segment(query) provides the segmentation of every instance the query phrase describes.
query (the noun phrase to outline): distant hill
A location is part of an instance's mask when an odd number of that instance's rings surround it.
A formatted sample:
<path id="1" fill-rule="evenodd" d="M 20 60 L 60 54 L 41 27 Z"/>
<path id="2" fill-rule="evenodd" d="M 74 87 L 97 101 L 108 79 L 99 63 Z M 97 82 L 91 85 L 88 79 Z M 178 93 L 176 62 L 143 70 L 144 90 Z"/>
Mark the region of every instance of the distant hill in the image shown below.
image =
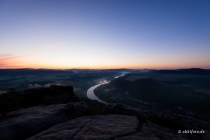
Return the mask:
<path id="1" fill-rule="evenodd" d="M 157 72 L 162 74 L 166 73 L 164 74 L 189 74 L 204 75 L 210 75 L 210 70 L 206 69 L 195 68 L 191 68 L 189 69 L 184 69 L 170 70 L 154 70 L 152 71 Z"/>
<path id="2" fill-rule="evenodd" d="M 72 71 L 68 70 L 62 70 L 46 69 L 0 69 L 0 76 L 17 76 L 32 75 L 39 75 L 52 74 L 65 73 L 69 73 L 67 74 L 73 73 Z"/>

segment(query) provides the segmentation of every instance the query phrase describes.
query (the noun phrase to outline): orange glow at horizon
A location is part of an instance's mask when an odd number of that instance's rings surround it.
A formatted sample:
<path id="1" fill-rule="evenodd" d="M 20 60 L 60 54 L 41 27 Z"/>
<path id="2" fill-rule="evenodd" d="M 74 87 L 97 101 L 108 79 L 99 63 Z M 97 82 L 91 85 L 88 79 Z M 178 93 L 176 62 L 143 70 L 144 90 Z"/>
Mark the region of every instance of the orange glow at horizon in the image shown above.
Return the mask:
<path id="1" fill-rule="evenodd" d="M 115 64 L 117 65 L 112 64 L 90 65 L 92 64 L 88 65 L 87 64 L 82 66 L 76 65 L 63 65 L 42 63 L 34 62 L 29 62 L 22 58 L 26 57 L 24 56 L 11 56 L 7 57 L 1 57 L 0 60 L 0 69 L 9 68 L 13 69 L 24 68 L 32 68 L 37 69 L 41 68 L 50 69 L 75 69 L 73 68 L 80 69 L 118 69 L 122 68 L 133 69 L 173 69 L 188 68 L 192 68 L 196 67 L 201 68 L 210 68 L 209 66 L 204 65 L 200 64 L 194 65 L 193 63 L 191 64 L 179 64 L 178 66 L 178 63 L 174 64 L 160 63 L 159 64 L 155 63 L 145 64 L 147 63 L 137 64 Z"/>

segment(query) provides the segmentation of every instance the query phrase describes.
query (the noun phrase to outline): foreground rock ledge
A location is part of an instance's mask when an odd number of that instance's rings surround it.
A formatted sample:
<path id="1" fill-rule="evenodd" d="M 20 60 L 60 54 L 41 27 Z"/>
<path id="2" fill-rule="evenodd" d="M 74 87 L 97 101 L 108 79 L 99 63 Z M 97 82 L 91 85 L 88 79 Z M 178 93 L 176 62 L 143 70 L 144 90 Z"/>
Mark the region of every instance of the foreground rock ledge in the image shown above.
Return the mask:
<path id="1" fill-rule="evenodd" d="M 61 123 L 70 119 L 76 118 L 80 116 L 87 115 L 88 111 L 88 107 L 82 102 L 75 102 L 77 103 L 59 104 L 52 105 L 46 106 L 38 106 L 25 109 L 22 109 L 12 112 L 6 116 L 6 119 L 0 121 L 0 140 L 12 140 L 16 139 L 19 140 L 28 138 L 55 125 Z"/>
<path id="2" fill-rule="evenodd" d="M 158 139 L 156 140 L 163 139 L 171 139 L 175 140 L 180 139 L 186 139 L 182 136 L 184 135 L 179 135 L 175 132 L 167 128 L 156 125 L 152 123 L 139 124 L 139 122 L 136 117 L 132 116 L 120 115 L 106 115 L 102 116 L 90 116 L 77 118 L 54 126 L 49 129 L 42 132 L 28 139 L 29 140 L 49 140 L 54 139 L 58 140 L 62 139 L 69 140 L 67 139 L 76 140 L 143 140 Z M 139 125 L 143 125 L 141 129 L 139 129 Z"/>
<path id="3" fill-rule="evenodd" d="M 39 140 L 61 139 L 65 139 L 84 140 L 93 140 L 93 139 L 97 140 L 101 140 L 114 139 L 125 136 L 135 134 L 138 130 L 138 121 L 136 117 L 121 115 L 108 115 L 104 116 L 92 116 L 76 118 L 76 119 L 59 124 L 32 137 L 27 140 L 34 140 L 41 139 Z"/>

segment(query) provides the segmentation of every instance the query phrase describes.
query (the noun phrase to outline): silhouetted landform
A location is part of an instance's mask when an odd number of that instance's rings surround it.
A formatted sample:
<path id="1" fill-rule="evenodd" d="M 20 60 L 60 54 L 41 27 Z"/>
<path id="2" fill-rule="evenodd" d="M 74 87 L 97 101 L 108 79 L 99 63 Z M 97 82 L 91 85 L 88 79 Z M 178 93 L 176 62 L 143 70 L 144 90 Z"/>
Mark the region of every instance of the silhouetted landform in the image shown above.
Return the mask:
<path id="1" fill-rule="evenodd" d="M 46 75 L 53 74 L 66 74 L 64 73 L 68 74 L 72 74 L 73 72 L 69 70 L 62 70 L 46 69 L 0 69 L 0 76 L 17 76 L 32 75 L 44 75 L 48 74 Z"/>
<path id="2" fill-rule="evenodd" d="M 111 81 L 114 77 L 123 74 L 121 73 L 125 71 L 125 69 L 96 70 L 81 69 L 61 70 L 39 69 L 0 69 L 0 94 L 5 93 L 12 90 L 21 91 L 32 88 L 48 87 L 51 85 L 59 85 L 66 86 L 70 85 L 74 86 L 76 92 L 74 93 L 79 97 L 87 98 L 85 93 L 89 87 L 90 87 L 98 83 L 104 82 L 105 80 L 107 81 Z"/>
<path id="3" fill-rule="evenodd" d="M 75 69 L 68 73 L 56 72 L 51 75 L 47 74 L 39 75 L 28 75 L 2 76 L 0 80 L 0 90 L 4 89 L 4 85 L 8 86 L 10 92 L 0 94 L 0 139 L 6 140 L 15 139 L 27 139 L 31 140 L 36 139 L 69 139 L 78 140 L 106 139 L 125 140 L 130 139 L 134 140 L 147 139 L 210 139 L 209 107 L 209 102 L 210 76 L 207 74 L 195 74 L 195 72 L 181 73 L 171 73 L 167 71 L 141 70 L 128 70 L 124 69 L 118 70 L 79 70 Z M 108 80 L 110 82 L 97 88 L 95 92 L 98 97 L 104 101 L 109 103 L 105 104 L 90 100 L 85 96 L 81 96 L 90 87 L 94 85 Z M 30 84 L 39 86 L 39 88 L 27 88 L 23 90 L 11 88 L 16 84 L 22 86 Z M 200 130 L 201 134 L 178 133 L 178 130 L 193 130 Z M 50 80 L 59 81 L 61 85 L 53 85 L 46 87 L 43 83 L 48 83 Z M 131 72 L 121 77 L 115 78 L 124 72 Z M 75 87 L 69 86 L 71 82 Z M 28 68 L 21 71 L 28 71 Z M 75 94 L 80 95 L 79 98 Z"/>
<path id="4" fill-rule="evenodd" d="M 137 116 L 138 120 L 143 123 L 150 122 L 172 129 L 176 131 L 178 130 L 189 129 L 203 129 L 210 130 L 210 123 L 193 120 L 193 121 L 188 118 L 183 117 L 179 117 L 173 114 L 169 114 L 166 112 L 160 112 L 156 110 L 152 110 L 148 108 L 137 108 L 124 104 L 118 103 L 114 103 L 112 104 L 108 104 L 103 108 L 102 113 L 103 114 L 120 114 L 133 116 Z"/>
<path id="5" fill-rule="evenodd" d="M 167 110 L 174 113 L 181 112 L 192 113 L 198 117 L 202 116 L 208 119 L 210 118 L 210 112 L 208 108 L 210 105 L 210 76 L 199 75 L 202 73 L 199 71 L 205 71 L 207 70 L 193 69 L 188 70 L 183 70 L 186 72 L 178 73 L 174 74 L 174 71 L 163 71 L 144 73 L 131 73 L 121 78 L 118 78 L 108 83 L 97 88 L 95 91 L 98 97 L 109 103 L 110 102 L 117 102 L 132 105 L 136 107 L 140 106 L 148 106 L 151 108 L 155 107 L 161 110 Z M 190 72 L 186 74 L 189 70 Z M 172 72 L 173 74 L 168 74 Z M 164 74 L 167 73 L 167 75 Z"/>
<path id="6" fill-rule="evenodd" d="M 193 68 L 189 69 L 184 69 L 170 70 L 154 70 L 152 71 L 160 73 L 165 74 L 188 74 L 203 75 L 210 75 L 210 70 L 197 68 Z"/>
<path id="7" fill-rule="evenodd" d="M 18 140 L 27 138 L 35 134 L 51 127 L 57 124 L 70 119 L 76 118 L 80 116 L 89 115 L 89 109 L 84 102 L 80 102 L 77 96 L 74 94 L 72 86 L 61 86 L 53 85 L 48 88 L 37 88 L 25 90 L 22 94 L 16 91 L 11 91 L 7 93 L 0 95 L 0 139 L 5 140 L 17 139 Z"/>
<path id="8" fill-rule="evenodd" d="M 4 114 L 8 112 L 16 110 L 20 108 L 25 108 L 39 105 L 58 104 L 62 103 L 75 102 L 79 101 L 78 97 L 74 94 L 72 86 L 61 86 L 53 85 L 48 88 L 37 88 L 25 90 L 24 93 L 20 93 L 16 91 L 11 91 L 5 94 L 0 95 L 0 114 Z"/>
<path id="9" fill-rule="evenodd" d="M 59 124 L 28 139 L 28 140 L 45 139 L 61 139 L 84 140 L 97 140 L 101 139 L 106 140 L 139 140 L 144 139 L 142 140 L 169 139 L 180 140 L 195 139 L 209 139 L 208 135 L 203 134 L 203 138 L 200 134 L 195 135 L 177 134 L 177 131 L 172 130 L 166 127 L 161 126 L 151 122 L 144 123 L 144 122 L 138 120 L 137 117 L 124 115 L 116 115 L 110 114 L 112 115 L 98 115 L 93 117 L 89 116 L 77 118 L 73 120 Z M 68 131 L 65 133 L 66 129 Z"/>
<path id="10" fill-rule="evenodd" d="M 95 89 L 95 94 L 102 100 L 108 103 L 113 103 L 113 105 L 107 105 L 104 109 L 105 114 L 109 113 L 129 115 L 133 114 L 138 115 L 138 119 L 144 122 L 151 122 L 161 126 L 169 128 L 173 130 L 194 129 L 204 129 L 208 134 L 210 129 L 210 113 L 209 109 L 210 103 L 210 75 L 208 74 L 208 70 L 196 69 L 191 69 L 187 70 L 160 70 L 156 71 L 152 70 L 148 70 L 147 72 L 143 72 L 137 71 L 129 73 L 122 77 L 115 79 L 110 82 L 106 84 L 102 85 Z M 125 105 L 131 106 L 136 109 L 128 109 L 131 107 L 126 107 Z M 140 112 L 139 115 L 136 113 Z"/>
<path id="11" fill-rule="evenodd" d="M 85 73 L 93 72 L 95 73 L 99 72 L 101 73 L 106 72 L 104 73 L 110 72 L 114 72 L 125 71 L 129 69 L 111 69 L 99 70 L 83 69 L 68 69 L 64 70 L 52 69 L 34 69 L 26 68 L 24 69 L 0 69 L 0 76 L 18 76 L 35 75 L 51 75 L 66 74 L 71 75 L 78 72 Z"/>
<path id="12" fill-rule="evenodd" d="M 87 103 L 87 106 L 84 102 L 80 102 L 77 97 L 73 94 L 73 87 L 69 86 L 52 86 L 48 88 L 39 88 L 26 90 L 26 92 L 15 96 L 14 101 L 26 96 L 25 101 L 27 99 L 31 101 L 35 99 L 34 103 L 20 107 L 17 111 L 7 112 L 6 116 L 1 116 L 0 123 L 0 139 L 6 140 L 15 139 L 13 140 L 26 139 L 30 140 L 39 139 L 78 139 L 82 140 L 85 139 L 89 140 L 96 139 L 114 139 L 118 140 L 131 139 L 173 139 L 171 138 L 180 139 L 208 139 L 210 135 L 206 130 L 210 128 L 210 126 L 204 122 L 202 124 L 195 121 L 194 124 L 181 121 L 173 116 L 169 116 L 166 114 L 157 113 L 158 111 L 151 112 L 143 107 L 144 108 L 137 108 L 122 104 L 111 104 L 105 105 L 96 101 L 92 101 L 87 99 L 81 99 Z M 189 135 L 185 134 L 178 134 L 176 130 L 180 129 L 182 130 L 189 129 L 203 129 L 207 132 L 204 134 Z M 5 99 L 6 101 L 5 95 L 13 95 L 13 93 L 2 94 L 0 100 Z M 50 100 L 50 105 L 48 96 L 54 99 Z M 69 95 L 68 102 L 65 98 Z M 37 97 L 33 96 L 37 94 Z"/>
<path id="13" fill-rule="evenodd" d="M 177 107 L 181 106 L 185 108 L 185 107 L 193 109 L 197 109 L 197 111 L 202 111 L 203 109 L 203 113 L 210 113 L 210 112 L 206 112 L 207 108 L 210 104 L 210 95 L 207 93 L 197 90 L 200 88 L 205 88 L 210 87 L 209 83 L 210 79 L 203 79 L 198 78 L 199 81 L 195 82 L 197 78 L 189 78 L 179 79 L 172 81 L 167 81 L 163 82 L 148 78 L 139 79 L 131 82 L 121 78 L 119 79 L 113 80 L 113 81 L 106 85 L 101 86 L 101 89 L 97 91 L 99 96 L 108 96 L 106 97 L 113 96 L 117 96 L 116 93 L 120 94 L 120 95 L 136 99 L 140 99 L 142 101 L 149 102 L 153 102 L 158 105 L 162 107 L 168 108 L 177 106 Z M 187 85 L 191 84 L 195 84 L 192 86 L 181 86 L 185 84 Z"/>
<path id="14" fill-rule="evenodd" d="M 21 109 L 10 113 L 6 116 L 7 118 L 1 120 L 0 123 L 0 139 L 3 140 L 18 140 L 25 139 L 49 128 L 57 124 L 61 123 L 70 119 L 73 119 L 81 116 L 88 115 L 88 107 L 82 102 L 73 102 L 75 103 L 62 104 L 58 104 L 43 106 L 37 106 L 24 109 Z"/>
<path id="15" fill-rule="evenodd" d="M 137 117 L 118 115 L 109 115 L 105 116 L 98 116 L 90 117 L 92 116 L 78 118 L 64 123 L 59 124 L 51 128 L 32 137 L 27 140 L 46 139 L 63 139 L 82 140 L 98 140 L 102 139 L 104 140 L 117 139 L 124 136 L 129 135 L 131 135 L 137 133 L 138 125 L 138 120 L 135 118 Z M 64 133 L 67 129 L 69 133 Z"/>

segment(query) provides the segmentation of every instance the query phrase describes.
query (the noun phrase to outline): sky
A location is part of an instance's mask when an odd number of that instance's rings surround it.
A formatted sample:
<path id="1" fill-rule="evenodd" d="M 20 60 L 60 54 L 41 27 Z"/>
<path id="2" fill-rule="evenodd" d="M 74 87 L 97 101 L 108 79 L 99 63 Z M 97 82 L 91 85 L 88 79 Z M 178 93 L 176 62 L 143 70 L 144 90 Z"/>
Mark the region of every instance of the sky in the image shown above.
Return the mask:
<path id="1" fill-rule="evenodd" d="M 210 68 L 210 0 L 0 0 L 0 68 L 36 68 L 69 69 L 73 68 L 92 69 L 126 68 L 137 69 L 165 69 L 188 68 Z"/>

